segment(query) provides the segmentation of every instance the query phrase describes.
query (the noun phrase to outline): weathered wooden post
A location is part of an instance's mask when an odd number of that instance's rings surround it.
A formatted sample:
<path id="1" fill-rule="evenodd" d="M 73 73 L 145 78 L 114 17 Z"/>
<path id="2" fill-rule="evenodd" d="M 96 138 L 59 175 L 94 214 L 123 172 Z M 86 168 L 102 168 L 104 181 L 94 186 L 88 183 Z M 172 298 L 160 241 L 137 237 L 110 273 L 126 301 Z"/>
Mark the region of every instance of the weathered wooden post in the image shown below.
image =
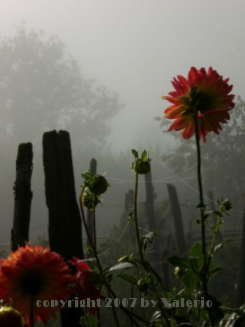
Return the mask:
<path id="1" fill-rule="evenodd" d="M 16 180 L 14 186 L 15 201 L 14 204 L 14 212 L 13 227 L 11 231 L 11 247 L 12 251 L 17 250 L 18 246 L 24 246 L 29 240 L 29 230 L 31 210 L 31 203 L 33 195 L 31 188 L 31 180 L 33 165 L 33 152 L 31 143 L 24 143 L 19 145 L 16 163 Z"/>
<path id="2" fill-rule="evenodd" d="M 173 185 L 167 183 L 167 187 L 170 199 L 173 216 L 175 229 L 177 245 L 178 250 L 179 254 L 183 253 L 185 251 L 186 247 L 184 235 L 184 229 L 182 221 L 182 217 L 180 208 L 177 194 L 176 189 Z"/>
<path id="3" fill-rule="evenodd" d="M 75 256 L 83 259 L 81 218 L 76 198 L 70 140 L 69 133 L 65 131 L 52 131 L 44 133 L 43 138 L 43 158 L 45 177 L 45 187 L 46 201 L 49 212 L 49 240 L 51 250 L 56 252 L 63 256 L 66 260 L 71 259 Z M 76 308 L 69 308 L 61 311 L 62 327 L 80 327 L 79 321 L 82 314 L 81 310 Z"/>
<path id="4" fill-rule="evenodd" d="M 43 158 L 45 177 L 45 187 L 46 201 L 49 212 L 49 237 L 51 250 L 55 251 L 62 255 L 66 260 L 71 259 L 75 256 L 81 258 L 83 257 L 81 223 L 81 219 L 76 197 L 74 181 L 71 147 L 69 133 L 65 131 L 52 131 L 44 133 L 43 140 Z"/>
<path id="5" fill-rule="evenodd" d="M 154 189 L 152 184 L 152 180 L 151 171 L 148 171 L 150 172 L 144 175 L 145 177 L 146 195 L 146 208 L 148 220 L 148 226 L 149 230 L 156 229 L 155 215 L 154 200 Z"/>
<path id="6" fill-rule="evenodd" d="M 94 230 L 93 213 L 91 210 L 87 209 L 87 225 L 91 240 L 93 240 L 95 235 L 94 236 L 95 231 Z M 93 158 L 90 162 L 90 171 L 96 174 L 97 168 L 97 161 L 94 159 Z M 87 240 L 87 245 L 90 246 L 90 243 L 88 237 Z"/>

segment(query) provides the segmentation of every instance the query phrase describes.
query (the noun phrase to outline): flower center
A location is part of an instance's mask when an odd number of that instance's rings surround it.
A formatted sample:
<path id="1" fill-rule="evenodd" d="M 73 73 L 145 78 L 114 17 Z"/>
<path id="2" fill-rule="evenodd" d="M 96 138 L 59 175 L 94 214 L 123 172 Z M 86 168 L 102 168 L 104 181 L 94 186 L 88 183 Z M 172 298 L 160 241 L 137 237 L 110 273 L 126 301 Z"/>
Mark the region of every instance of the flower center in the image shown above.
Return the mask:
<path id="1" fill-rule="evenodd" d="M 213 99 L 211 95 L 206 92 L 202 91 L 204 90 L 199 90 L 193 85 L 192 84 L 189 93 L 187 97 L 183 97 L 182 100 L 186 108 L 184 115 L 192 114 L 193 115 L 197 114 L 199 110 L 203 115 L 207 110 L 212 109 L 213 105 Z"/>
<path id="2" fill-rule="evenodd" d="M 22 294 L 24 296 L 28 294 L 34 297 L 35 296 L 42 290 L 45 283 L 45 280 L 42 273 L 40 271 L 36 270 L 31 270 L 29 271 L 25 271 L 20 278 L 19 283 Z"/>

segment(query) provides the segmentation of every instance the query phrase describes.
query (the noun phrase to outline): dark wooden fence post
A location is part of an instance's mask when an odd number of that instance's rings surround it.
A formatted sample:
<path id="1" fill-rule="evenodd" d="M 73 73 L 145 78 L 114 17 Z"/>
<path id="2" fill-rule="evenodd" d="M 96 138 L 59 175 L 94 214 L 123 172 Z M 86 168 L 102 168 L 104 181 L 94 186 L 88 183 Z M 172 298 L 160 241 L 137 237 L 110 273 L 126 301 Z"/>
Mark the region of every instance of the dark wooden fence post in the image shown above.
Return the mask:
<path id="1" fill-rule="evenodd" d="M 31 203 L 33 195 L 31 188 L 31 180 L 33 165 L 33 158 L 32 143 L 28 143 L 24 144 L 19 144 L 18 151 L 16 163 L 16 179 L 14 187 L 15 200 L 14 207 L 14 212 L 13 227 L 11 231 L 11 247 L 12 251 L 17 250 L 18 246 L 24 246 L 29 240 L 29 230 L 31 210 Z"/>
<path id="2" fill-rule="evenodd" d="M 56 252 L 63 256 L 66 260 L 75 256 L 83 259 L 81 219 L 78 204 L 76 198 L 70 140 L 69 133 L 65 131 L 52 131 L 43 134 L 43 158 L 45 177 L 45 185 L 46 201 L 49 212 L 49 240 L 51 250 Z M 69 308 L 61 311 L 62 327 L 80 327 L 79 321 L 82 314 L 81 310 L 76 308 Z"/>
<path id="3" fill-rule="evenodd" d="M 88 230 L 92 241 L 94 238 L 94 233 L 93 216 L 93 212 L 88 209 L 87 212 L 87 224 Z M 90 171 L 96 174 L 97 170 L 97 161 L 94 159 L 93 158 L 90 162 Z M 87 245 L 90 246 L 92 245 L 90 243 L 87 237 Z"/>
<path id="4" fill-rule="evenodd" d="M 155 215 L 154 200 L 154 189 L 152 183 L 151 171 L 143 176 L 145 176 L 146 195 L 146 208 L 148 220 L 148 227 L 150 230 L 155 229 L 156 229 Z"/>
<path id="5" fill-rule="evenodd" d="M 186 247 L 184 233 L 184 229 L 182 221 L 182 217 L 180 208 L 176 189 L 173 185 L 167 183 L 167 187 L 170 199 L 173 216 L 176 236 L 177 246 L 179 254 L 181 254 L 185 251 Z"/>

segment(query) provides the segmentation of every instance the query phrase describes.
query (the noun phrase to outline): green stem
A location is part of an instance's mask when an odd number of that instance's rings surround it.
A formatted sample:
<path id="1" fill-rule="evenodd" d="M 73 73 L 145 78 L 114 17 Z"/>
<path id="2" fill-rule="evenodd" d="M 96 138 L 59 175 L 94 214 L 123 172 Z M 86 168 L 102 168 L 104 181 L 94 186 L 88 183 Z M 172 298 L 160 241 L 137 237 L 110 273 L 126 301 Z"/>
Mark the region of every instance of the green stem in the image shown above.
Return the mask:
<path id="1" fill-rule="evenodd" d="M 197 153 L 197 164 L 198 162 L 197 169 L 198 184 L 199 190 L 199 197 L 201 208 L 200 206 L 201 222 L 201 227 L 202 249 L 202 253 L 204 260 L 202 274 L 202 286 L 204 294 L 204 300 L 206 304 L 206 302 L 208 298 L 207 281 L 207 263 L 206 242 L 206 237 L 205 232 L 206 234 L 205 225 L 204 205 L 203 190 L 201 172 L 201 152 L 200 147 L 199 130 L 197 112 L 194 118 L 195 128 L 195 137 Z M 216 326 L 215 325 L 213 317 L 210 309 L 208 308 L 208 312 L 210 320 L 212 327 Z"/>
<path id="2" fill-rule="evenodd" d="M 150 275 L 151 285 L 155 294 L 159 308 L 165 320 L 168 327 L 172 327 L 171 326 L 164 310 L 163 304 L 161 299 L 156 288 L 153 280 L 152 275 L 147 266 L 145 262 L 144 257 L 142 250 L 138 225 L 137 208 L 138 187 L 138 174 L 136 171 L 135 176 L 135 183 L 134 202 L 134 221 L 136 236 L 138 247 L 138 251 L 143 265 L 146 272 Z M 164 326 L 164 323 L 162 317 L 161 318 L 162 326 Z"/>
<path id="3" fill-rule="evenodd" d="M 30 311 L 31 309 L 30 316 L 30 327 L 34 327 L 34 299 L 32 295 L 31 298 L 31 307 Z"/>
<path id="4" fill-rule="evenodd" d="M 111 297 L 111 293 L 114 298 L 118 298 L 114 292 L 111 288 L 110 284 L 106 281 L 97 253 L 93 245 L 92 239 L 88 230 L 85 217 L 84 212 L 82 201 L 82 196 L 85 188 L 83 185 L 83 187 L 80 194 L 79 201 L 81 214 L 86 233 L 96 260 L 98 268 L 104 284 L 110 297 Z M 134 317 L 145 323 L 149 324 L 149 322 L 136 314 L 131 312 L 125 308 L 120 304 L 119 306 L 122 310 L 136 326 L 140 327 L 133 317 Z M 114 303 L 112 305 L 112 309 L 116 325 L 120 327 L 116 313 Z"/>
<path id="5" fill-rule="evenodd" d="M 138 266 L 137 267 L 137 273 L 138 281 L 140 278 L 140 274 Z M 145 314 L 144 307 L 141 307 L 143 316 L 145 319 Z M 142 293 L 140 289 L 139 291 L 140 301 L 142 297 Z M 133 291 L 133 288 L 132 289 Z"/>
<path id="6" fill-rule="evenodd" d="M 93 221 L 93 243 L 95 251 L 97 252 L 97 248 L 96 235 L 96 218 L 95 211 L 96 213 L 95 208 L 94 206 L 93 208 L 93 219 L 92 217 Z"/>
<path id="7" fill-rule="evenodd" d="M 216 243 L 217 236 L 220 226 L 220 222 L 221 218 L 219 216 L 218 219 L 216 226 L 216 230 L 213 236 L 212 242 L 210 248 L 208 255 L 207 266 L 207 271 L 209 271 L 209 268 L 212 256 L 214 252 L 214 250 Z"/>
<path id="8" fill-rule="evenodd" d="M 135 313 L 132 311 L 130 311 L 121 304 L 119 304 L 119 308 L 122 309 L 122 310 L 136 326 L 139 326 L 132 317 L 133 317 L 139 320 L 144 323 L 148 326 L 150 323 L 146 319 L 139 316 Z M 112 289 L 111 290 L 111 294 L 113 295 L 114 299 L 118 297 Z"/>
<path id="9" fill-rule="evenodd" d="M 85 217 L 84 212 L 82 201 L 83 191 L 84 193 L 85 186 L 83 186 L 80 194 L 79 201 L 81 214 L 82 218 L 86 233 L 96 260 L 97 265 L 100 273 L 100 275 L 105 286 L 107 291 L 108 297 L 112 297 L 111 296 L 110 288 L 108 286 L 108 284 L 104 276 L 103 270 L 100 263 L 98 256 L 91 237 L 87 226 Z M 112 306 L 112 310 L 115 322 L 117 327 L 121 327 L 120 326 L 116 312 L 115 307 L 113 302 Z"/>

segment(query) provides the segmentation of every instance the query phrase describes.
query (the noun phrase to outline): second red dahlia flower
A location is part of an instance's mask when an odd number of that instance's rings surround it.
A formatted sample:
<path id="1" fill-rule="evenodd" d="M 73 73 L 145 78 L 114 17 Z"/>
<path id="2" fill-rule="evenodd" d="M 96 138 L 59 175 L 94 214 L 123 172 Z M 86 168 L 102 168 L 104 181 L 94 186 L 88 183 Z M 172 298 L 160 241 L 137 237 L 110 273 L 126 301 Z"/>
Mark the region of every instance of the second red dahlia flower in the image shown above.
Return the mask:
<path id="1" fill-rule="evenodd" d="M 90 268 L 86 263 L 77 258 L 74 258 L 74 261 L 69 261 L 69 263 L 75 266 L 77 270 L 77 272 L 74 276 L 74 280 L 73 287 L 74 291 L 77 293 L 79 300 L 87 300 L 85 299 L 95 300 L 95 301 L 100 298 L 100 293 L 98 285 L 98 275 L 93 271 Z M 91 314 L 95 314 L 97 311 L 97 307 L 89 307 L 88 309 Z"/>

